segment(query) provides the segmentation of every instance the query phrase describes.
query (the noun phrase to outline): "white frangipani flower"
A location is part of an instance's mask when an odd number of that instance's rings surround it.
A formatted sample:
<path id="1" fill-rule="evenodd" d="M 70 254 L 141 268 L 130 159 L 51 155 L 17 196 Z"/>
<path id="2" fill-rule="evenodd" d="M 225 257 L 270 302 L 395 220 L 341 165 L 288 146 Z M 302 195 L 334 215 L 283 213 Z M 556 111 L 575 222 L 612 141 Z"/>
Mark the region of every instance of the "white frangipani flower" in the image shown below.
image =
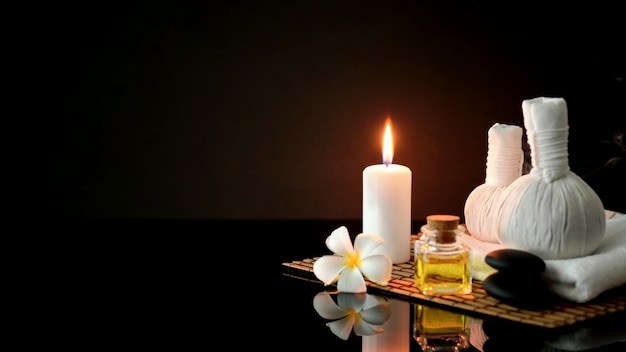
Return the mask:
<path id="1" fill-rule="evenodd" d="M 381 334 L 385 330 L 381 327 L 391 316 L 391 306 L 389 302 L 384 299 L 364 293 L 339 293 L 337 296 L 337 304 L 328 292 L 320 292 L 314 297 L 313 306 L 320 316 L 326 319 L 333 320 L 326 324 L 334 334 L 344 340 L 348 339 L 352 330 L 358 336 L 368 336 Z"/>
<path id="2" fill-rule="evenodd" d="M 375 249 L 384 243 L 383 239 L 376 235 L 362 233 L 356 236 L 353 246 L 346 226 L 341 226 L 332 232 L 325 241 L 326 245 L 334 254 L 321 257 L 315 262 L 313 267 L 315 276 L 326 285 L 330 285 L 336 282 L 338 291 L 352 293 L 361 293 L 367 290 L 365 278 L 381 286 L 386 286 L 391 277 L 392 267 L 392 260 L 386 255 L 372 253 Z"/>

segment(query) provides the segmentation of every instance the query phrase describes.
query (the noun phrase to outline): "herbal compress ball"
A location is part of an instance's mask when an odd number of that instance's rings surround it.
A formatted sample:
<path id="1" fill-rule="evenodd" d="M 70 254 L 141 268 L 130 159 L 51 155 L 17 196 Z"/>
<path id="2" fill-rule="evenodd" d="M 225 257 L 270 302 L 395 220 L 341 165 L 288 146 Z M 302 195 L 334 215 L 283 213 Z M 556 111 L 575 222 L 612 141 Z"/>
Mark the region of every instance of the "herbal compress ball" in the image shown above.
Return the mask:
<path id="1" fill-rule="evenodd" d="M 566 102 L 563 98 L 540 97 L 523 101 L 522 110 L 531 156 L 532 168 L 528 174 L 520 176 L 507 187 L 502 196 L 504 198 L 498 217 L 501 243 L 510 248 L 525 250 L 535 254 L 544 259 L 565 259 L 586 256 L 595 251 L 603 238 L 606 226 L 604 207 L 598 195 L 584 180 L 570 170 L 568 158 L 568 118 Z"/>

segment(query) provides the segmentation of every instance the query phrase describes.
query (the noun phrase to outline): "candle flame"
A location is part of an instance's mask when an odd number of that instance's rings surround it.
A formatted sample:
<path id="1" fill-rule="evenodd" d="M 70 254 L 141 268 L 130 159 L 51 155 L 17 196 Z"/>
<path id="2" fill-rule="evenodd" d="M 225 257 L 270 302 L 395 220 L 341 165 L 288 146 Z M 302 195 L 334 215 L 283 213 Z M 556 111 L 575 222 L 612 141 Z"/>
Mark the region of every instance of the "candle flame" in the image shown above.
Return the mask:
<path id="1" fill-rule="evenodd" d="M 384 136 L 383 145 L 383 163 L 387 166 L 392 163 L 393 155 L 393 144 L 391 132 L 391 122 L 388 117 L 386 124 L 385 132 Z"/>

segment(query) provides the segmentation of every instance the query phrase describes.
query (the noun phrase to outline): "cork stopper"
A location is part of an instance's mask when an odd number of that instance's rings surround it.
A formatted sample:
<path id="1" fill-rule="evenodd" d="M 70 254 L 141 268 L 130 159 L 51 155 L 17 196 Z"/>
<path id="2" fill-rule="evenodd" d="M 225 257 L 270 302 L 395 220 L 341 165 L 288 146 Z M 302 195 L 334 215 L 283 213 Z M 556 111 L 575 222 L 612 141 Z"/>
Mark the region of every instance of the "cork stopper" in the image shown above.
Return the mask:
<path id="1" fill-rule="evenodd" d="M 438 214 L 436 215 L 430 215 L 426 217 L 427 222 L 427 226 L 430 231 L 436 231 L 436 239 L 438 243 L 454 243 L 456 240 L 456 231 L 458 227 L 460 221 L 460 217 L 453 215 Z"/>

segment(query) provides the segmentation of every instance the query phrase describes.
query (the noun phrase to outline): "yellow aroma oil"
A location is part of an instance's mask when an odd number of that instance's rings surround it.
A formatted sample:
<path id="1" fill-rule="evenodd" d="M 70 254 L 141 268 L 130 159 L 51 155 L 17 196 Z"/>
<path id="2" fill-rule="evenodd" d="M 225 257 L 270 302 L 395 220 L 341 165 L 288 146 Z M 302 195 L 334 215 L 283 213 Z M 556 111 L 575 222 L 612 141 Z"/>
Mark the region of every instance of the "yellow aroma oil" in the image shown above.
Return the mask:
<path id="1" fill-rule="evenodd" d="M 469 318 L 465 315 L 433 307 L 414 304 L 414 317 L 413 336 L 424 352 L 437 351 L 457 351 L 469 348 L 469 337 L 470 333 L 469 322 Z"/>
<path id="2" fill-rule="evenodd" d="M 423 232 L 420 240 L 415 242 L 415 285 L 424 295 L 470 294 L 472 289 L 472 282 L 470 267 L 469 247 L 461 243 L 456 233 L 460 217 L 452 215 L 429 215 L 427 219 L 427 226 L 422 227 Z"/>

